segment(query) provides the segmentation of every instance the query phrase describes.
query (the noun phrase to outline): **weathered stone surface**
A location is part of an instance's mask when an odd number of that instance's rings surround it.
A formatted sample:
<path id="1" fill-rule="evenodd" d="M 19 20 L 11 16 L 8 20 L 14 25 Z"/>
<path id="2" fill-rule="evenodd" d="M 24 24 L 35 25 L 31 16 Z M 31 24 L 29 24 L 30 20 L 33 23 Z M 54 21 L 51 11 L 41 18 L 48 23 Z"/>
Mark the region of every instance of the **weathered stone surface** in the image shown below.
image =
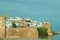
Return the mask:
<path id="1" fill-rule="evenodd" d="M 5 17 L 0 17 L 0 38 L 3 37 L 5 37 Z"/>
<path id="2" fill-rule="evenodd" d="M 37 28 L 7 28 L 6 37 L 7 38 L 12 38 L 10 37 L 15 38 L 15 37 L 18 38 L 38 38 L 38 33 Z"/>
<path id="3" fill-rule="evenodd" d="M 47 30 L 48 34 L 49 35 L 53 35 L 51 27 L 51 24 L 48 22 L 43 26 L 49 30 Z"/>
<path id="4" fill-rule="evenodd" d="M 5 35 L 5 30 L 4 32 L 5 29 L 4 28 L 0 28 L 0 38 L 4 37 Z"/>
<path id="5" fill-rule="evenodd" d="M 0 28 L 4 28 L 5 26 L 5 17 L 0 17 Z"/>

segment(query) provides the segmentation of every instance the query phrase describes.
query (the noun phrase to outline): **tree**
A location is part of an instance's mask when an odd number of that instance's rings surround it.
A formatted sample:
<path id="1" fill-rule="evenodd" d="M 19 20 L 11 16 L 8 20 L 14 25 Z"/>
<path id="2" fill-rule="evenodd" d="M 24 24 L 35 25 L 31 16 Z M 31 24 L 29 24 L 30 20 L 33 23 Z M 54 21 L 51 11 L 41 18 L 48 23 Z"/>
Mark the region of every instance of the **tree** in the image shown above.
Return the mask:
<path id="1" fill-rule="evenodd" d="M 14 28 L 16 28 L 17 27 L 15 23 L 13 21 L 12 26 Z"/>

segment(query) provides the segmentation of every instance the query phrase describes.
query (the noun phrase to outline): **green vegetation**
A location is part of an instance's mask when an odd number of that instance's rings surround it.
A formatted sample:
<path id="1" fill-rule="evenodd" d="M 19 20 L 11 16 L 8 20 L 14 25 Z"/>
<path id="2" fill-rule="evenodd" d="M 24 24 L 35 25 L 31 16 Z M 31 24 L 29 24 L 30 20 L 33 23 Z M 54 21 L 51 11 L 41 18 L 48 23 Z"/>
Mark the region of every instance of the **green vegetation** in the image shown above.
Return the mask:
<path id="1" fill-rule="evenodd" d="M 14 28 L 18 28 L 17 27 L 15 23 L 12 23 L 12 27 Z"/>
<path id="2" fill-rule="evenodd" d="M 47 30 L 47 28 L 41 27 L 42 28 L 37 28 L 39 37 L 44 37 L 48 35 Z"/>

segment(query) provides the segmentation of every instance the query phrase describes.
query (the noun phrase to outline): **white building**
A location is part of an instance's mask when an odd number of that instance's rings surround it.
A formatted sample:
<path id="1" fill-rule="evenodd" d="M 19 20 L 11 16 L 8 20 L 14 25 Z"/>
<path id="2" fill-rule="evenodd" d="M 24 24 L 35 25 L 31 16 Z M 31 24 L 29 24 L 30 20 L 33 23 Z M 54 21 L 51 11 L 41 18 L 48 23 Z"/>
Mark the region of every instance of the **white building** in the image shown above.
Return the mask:
<path id="1" fill-rule="evenodd" d="M 15 22 L 16 26 L 19 26 L 20 24 L 18 22 L 23 19 L 19 17 L 9 17 L 8 19 L 7 17 L 6 24 L 7 28 L 11 28 L 12 26 L 12 22 Z"/>

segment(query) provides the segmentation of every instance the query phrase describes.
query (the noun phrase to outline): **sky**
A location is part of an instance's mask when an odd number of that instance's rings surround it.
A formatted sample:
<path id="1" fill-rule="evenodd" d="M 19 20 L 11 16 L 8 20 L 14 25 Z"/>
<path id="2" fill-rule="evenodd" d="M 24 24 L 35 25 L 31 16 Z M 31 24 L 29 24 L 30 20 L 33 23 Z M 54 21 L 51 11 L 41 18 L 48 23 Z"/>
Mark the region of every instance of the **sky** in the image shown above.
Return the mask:
<path id="1" fill-rule="evenodd" d="M 12 17 L 18 16 L 16 17 L 28 18 L 32 18 L 30 19 L 35 20 L 41 22 L 45 22 L 49 21 L 51 24 L 52 29 L 55 31 L 59 31 L 60 29 L 60 21 L 59 23 L 60 19 L 59 16 L 60 18 L 60 0 L 0 0 L 0 16 L 4 16 L 5 13 L 7 13 L 9 17 L 13 16 Z"/>

